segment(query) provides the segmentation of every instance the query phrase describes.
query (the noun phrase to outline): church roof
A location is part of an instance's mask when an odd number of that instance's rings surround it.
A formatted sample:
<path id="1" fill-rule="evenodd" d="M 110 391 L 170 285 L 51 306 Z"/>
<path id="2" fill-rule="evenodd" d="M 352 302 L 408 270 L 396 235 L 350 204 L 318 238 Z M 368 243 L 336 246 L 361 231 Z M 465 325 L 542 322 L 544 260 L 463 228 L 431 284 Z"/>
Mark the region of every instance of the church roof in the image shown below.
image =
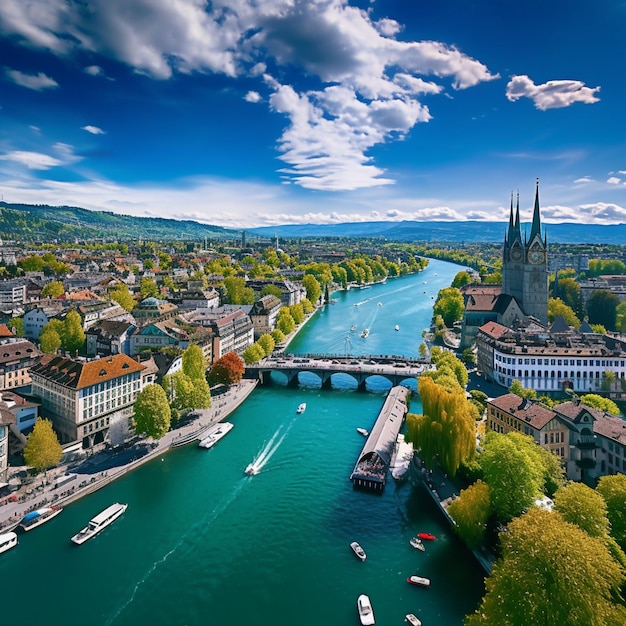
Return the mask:
<path id="1" fill-rule="evenodd" d="M 570 331 L 570 327 L 562 315 L 557 315 L 553 323 L 549 329 L 551 333 L 561 333 Z"/>

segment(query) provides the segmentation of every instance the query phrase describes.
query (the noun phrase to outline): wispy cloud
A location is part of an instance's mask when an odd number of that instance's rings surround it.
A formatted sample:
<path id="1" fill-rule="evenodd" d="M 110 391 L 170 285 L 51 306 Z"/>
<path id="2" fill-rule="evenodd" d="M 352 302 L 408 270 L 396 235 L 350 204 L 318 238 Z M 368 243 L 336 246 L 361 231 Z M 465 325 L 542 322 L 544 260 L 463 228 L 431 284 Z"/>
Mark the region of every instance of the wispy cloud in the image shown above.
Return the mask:
<path id="1" fill-rule="evenodd" d="M 600 86 L 593 88 L 586 87 L 583 82 L 574 80 L 553 80 L 536 86 L 533 81 L 526 75 L 512 76 L 506 88 L 506 97 L 512 102 L 516 101 L 523 97 L 530 98 L 538 110 L 544 110 L 567 107 L 578 102 L 586 104 L 591 104 L 599 101 L 595 94 L 600 90 Z"/>
<path id="2" fill-rule="evenodd" d="M 96 126 L 91 125 L 87 125 L 80 128 L 84 130 L 89 133 L 96 135 L 105 134 L 105 131 L 100 128 Z"/>
<path id="3" fill-rule="evenodd" d="M 12 69 L 7 69 L 6 72 L 7 76 L 15 83 L 23 87 L 34 90 L 39 91 L 46 89 L 53 89 L 59 86 L 57 82 L 40 71 L 38 74 L 28 74 Z"/>
<path id="4" fill-rule="evenodd" d="M 51 150 L 52 154 L 32 151 L 22 151 L 18 150 L 10 151 L 0 155 L 0 160 L 19 164 L 31 170 L 47 170 L 55 167 L 72 164 L 82 159 L 75 154 L 72 146 L 60 142 L 53 145 Z"/>

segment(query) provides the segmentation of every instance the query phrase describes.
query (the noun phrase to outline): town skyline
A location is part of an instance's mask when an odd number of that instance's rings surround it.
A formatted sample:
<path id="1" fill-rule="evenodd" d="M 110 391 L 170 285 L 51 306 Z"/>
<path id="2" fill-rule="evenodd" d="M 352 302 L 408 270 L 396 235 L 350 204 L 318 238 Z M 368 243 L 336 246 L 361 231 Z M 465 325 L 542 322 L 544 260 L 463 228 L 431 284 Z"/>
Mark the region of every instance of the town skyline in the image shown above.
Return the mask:
<path id="1" fill-rule="evenodd" d="M 0 99 L 0 191 L 5 202 L 75 206 L 137 216 L 188 219 L 235 229 L 286 224 L 329 224 L 376 221 L 507 221 L 510 194 L 519 191 L 522 222 L 531 218 L 535 179 L 539 178 L 543 223 L 617 224 L 626 222 L 626 165 L 619 123 L 626 87 L 612 67 L 620 55 L 626 12 L 621 3 L 555 2 L 534 7 L 444 2 L 431 5 L 385 1 L 264 2 L 261 7 L 248 1 L 146 6 L 142 1 L 91 2 L 89 12 L 59 1 L 23 3 L 8 0 L 0 5 L 0 48 L 3 60 Z"/>

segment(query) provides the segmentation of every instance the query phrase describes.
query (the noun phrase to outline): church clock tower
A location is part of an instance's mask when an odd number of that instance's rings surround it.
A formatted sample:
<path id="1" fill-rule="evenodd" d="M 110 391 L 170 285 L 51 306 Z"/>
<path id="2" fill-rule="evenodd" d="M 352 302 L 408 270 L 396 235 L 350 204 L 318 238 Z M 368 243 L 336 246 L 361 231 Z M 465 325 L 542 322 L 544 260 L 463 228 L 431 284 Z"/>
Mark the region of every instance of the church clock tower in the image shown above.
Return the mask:
<path id="1" fill-rule="evenodd" d="M 505 237 L 503 252 L 503 287 L 502 292 L 515 298 L 525 315 L 533 316 L 546 326 L 548 319 L 548 256 L 547 239 L 542 233 L 539 205 L 539 189 L 537 180 L 532 223 L 530 234 L 522 240 L 519 218 L 519 194 L 514 218 L 512 198 L 508 231 Z"/>

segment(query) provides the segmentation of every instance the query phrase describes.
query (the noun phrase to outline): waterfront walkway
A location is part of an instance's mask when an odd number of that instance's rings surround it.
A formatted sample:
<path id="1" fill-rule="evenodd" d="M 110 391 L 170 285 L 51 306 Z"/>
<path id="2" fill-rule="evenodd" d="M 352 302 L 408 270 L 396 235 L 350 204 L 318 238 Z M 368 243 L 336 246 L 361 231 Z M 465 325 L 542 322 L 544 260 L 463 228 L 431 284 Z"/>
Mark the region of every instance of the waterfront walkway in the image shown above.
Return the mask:
<path id="1" fill-rule="evenodd" d="M 181 424 L 168 432 L 162 439 L 153 441 L 136 437 L 116 448 L 99 447 L 93 454 L 77 462 L 61 465 L 35 477 L 34 481 L 23 485 L 17 491 L 0 499 L 0 531 L 6 531 L 15 527 L 27 512 L 49 505 L 64 506 L 105 486 L 143 464 L 182 444 L 197 442 L 212 425 L 223 420 L 242 404 L 256 386 L 256 381 L 244 380 L 230 386 L 225 393 L 212 398 L 212 406 L 207 409 L 196 409 L 183 419 Z M 12 474 L 26 474 L 27 467 L 11 467 Z M 64 484 L 56 486 L 66 479 Z"/>

